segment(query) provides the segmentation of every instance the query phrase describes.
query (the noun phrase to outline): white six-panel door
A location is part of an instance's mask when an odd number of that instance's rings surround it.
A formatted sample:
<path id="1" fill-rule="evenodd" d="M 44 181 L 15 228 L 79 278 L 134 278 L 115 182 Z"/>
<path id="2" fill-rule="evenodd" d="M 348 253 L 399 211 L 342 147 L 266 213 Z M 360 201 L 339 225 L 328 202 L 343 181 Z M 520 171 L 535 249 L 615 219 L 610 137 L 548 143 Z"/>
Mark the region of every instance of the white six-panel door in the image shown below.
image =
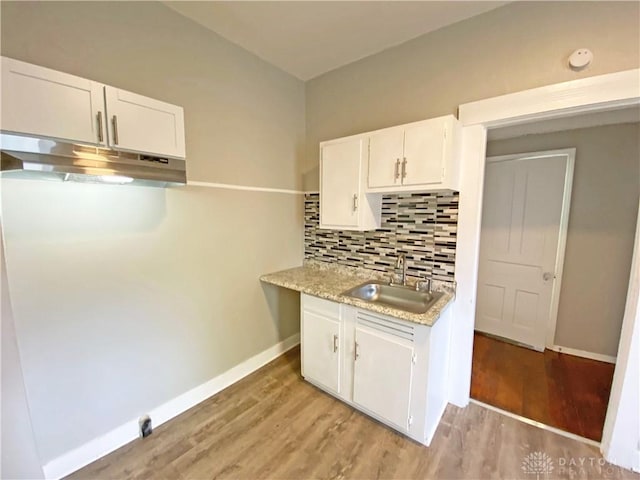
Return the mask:
<path id="1" fill-rule="evenodd" d="M 488 158 L 486 166 L 477 297 L 476 329 L 543 350 L 547 339 L 547 330 L 555 325 L 557 307 L 559 276 L 564 253 L 564 239 L 568 213 L 568 197 L 573 169 L 573 154 L 568 150 L 564 153 L 546 153 Z"/>

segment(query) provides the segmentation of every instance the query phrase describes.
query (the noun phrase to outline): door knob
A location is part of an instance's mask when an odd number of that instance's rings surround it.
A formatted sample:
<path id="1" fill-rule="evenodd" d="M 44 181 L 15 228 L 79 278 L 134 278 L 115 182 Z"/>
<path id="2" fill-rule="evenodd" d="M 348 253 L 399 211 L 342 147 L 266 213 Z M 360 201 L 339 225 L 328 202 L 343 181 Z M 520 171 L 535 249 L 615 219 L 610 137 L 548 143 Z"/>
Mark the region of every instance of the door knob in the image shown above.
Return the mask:
<path id="1" fill-rule="evenodd" d="M 555 279 L 555 274 L 554 274 L 551 272 L 544 272 L 543 275 L 543 279 L 545 282 L 550 280 Z"/>

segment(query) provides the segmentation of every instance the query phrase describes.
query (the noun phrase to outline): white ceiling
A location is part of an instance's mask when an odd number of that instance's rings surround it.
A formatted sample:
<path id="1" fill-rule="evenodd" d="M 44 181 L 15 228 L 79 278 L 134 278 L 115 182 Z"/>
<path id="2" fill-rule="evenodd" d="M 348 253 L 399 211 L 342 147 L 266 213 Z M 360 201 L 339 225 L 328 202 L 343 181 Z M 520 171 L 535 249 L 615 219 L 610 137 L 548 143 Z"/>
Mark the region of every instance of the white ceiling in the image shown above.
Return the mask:
<path id="1" fill-rule="evenodd" d="M 503 1 L 200 1 L 173 1 L 164 3 L 173 10 L 211 30 L 302 80 L 306 80 L 445 26 L 488 11 L 508 3 Z"/>

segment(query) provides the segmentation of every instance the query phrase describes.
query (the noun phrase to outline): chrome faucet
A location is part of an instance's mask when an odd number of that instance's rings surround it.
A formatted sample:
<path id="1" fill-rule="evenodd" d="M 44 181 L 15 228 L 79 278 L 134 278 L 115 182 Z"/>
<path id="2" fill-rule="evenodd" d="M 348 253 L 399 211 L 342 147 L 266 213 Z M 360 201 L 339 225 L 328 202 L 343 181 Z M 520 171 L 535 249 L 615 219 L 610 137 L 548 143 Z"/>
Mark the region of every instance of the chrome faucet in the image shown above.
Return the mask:
<path id="1" fill-rule="evenodd" d="M 407 268 L 406 263 L 406 258 L 405 254 L 399 254 L 396 263 L 396 268 L 402 268 L 401 280 L 401 284 L 405 286 L 407 285 L 406 280 L 407 280 L 406 275 Z"/>

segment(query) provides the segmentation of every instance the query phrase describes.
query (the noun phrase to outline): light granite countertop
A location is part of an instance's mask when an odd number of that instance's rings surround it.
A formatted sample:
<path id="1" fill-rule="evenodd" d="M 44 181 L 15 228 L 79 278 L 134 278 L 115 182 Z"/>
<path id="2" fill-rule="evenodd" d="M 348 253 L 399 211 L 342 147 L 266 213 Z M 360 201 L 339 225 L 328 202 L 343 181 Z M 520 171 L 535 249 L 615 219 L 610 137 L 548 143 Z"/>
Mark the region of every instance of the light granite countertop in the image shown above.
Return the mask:
<path id="1" fill-rule="evenodd" d="M 441 291 L 445 294 L 424 314 L 417 314 L 379 304 L 370 303 L 353 297 L 343 295 L 343 293 L 369 280 L 385 278 L 383 273 L 374 271 L 334 265 L 322 262 L 306 262 L 303 266 L 267 274 L 260 277 L 261 281 L 267 283 L 294 290 L 314 296 L 372 311 L 419 324 L 430 326 L 434 325 L 443 310 L 451 303 L 455 296 L 452 288 L 447 288 L 444 284 L 438 283 L 434 284 L 434 290 Z"/>

